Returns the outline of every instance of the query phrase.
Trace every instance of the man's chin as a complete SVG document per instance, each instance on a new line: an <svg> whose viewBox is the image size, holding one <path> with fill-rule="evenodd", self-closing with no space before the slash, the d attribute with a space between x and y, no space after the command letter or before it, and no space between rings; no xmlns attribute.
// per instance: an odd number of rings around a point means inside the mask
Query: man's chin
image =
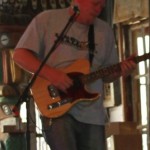
<svg viewBox="0 0 150 150"><path fill-rule="evenodd" d="M76 21L80 23L85 25L89 25L93 24L94 20L93 18L85 19L76 18L78 19Z"/></svg>

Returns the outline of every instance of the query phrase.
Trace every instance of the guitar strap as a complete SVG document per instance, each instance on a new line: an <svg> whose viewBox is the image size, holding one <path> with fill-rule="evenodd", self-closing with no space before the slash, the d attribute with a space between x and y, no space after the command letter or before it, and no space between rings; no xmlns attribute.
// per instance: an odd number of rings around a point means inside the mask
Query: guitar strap
<svg viewBox="0 0 150 150"><path fill-rule="evenodd" d="M93 56L94 56L95 44L94 30L94 25L92 25L94 24L90 25L88 35L88 42L89 54L89 58L90 64L92 64Z"/></svg>

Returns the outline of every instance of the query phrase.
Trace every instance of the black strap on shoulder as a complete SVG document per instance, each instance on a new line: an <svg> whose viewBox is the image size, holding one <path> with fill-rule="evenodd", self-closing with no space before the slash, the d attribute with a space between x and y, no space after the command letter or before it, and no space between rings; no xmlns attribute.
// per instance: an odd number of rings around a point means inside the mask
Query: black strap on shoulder
<svg viewBox="0 0 150 150"><path fill-rule="evenodd" d="M89 58L90 64L92 64L93 56L94 56L95 44L94 30L94 25L90 25L88 35L88 40L89 54Z"/></svg>

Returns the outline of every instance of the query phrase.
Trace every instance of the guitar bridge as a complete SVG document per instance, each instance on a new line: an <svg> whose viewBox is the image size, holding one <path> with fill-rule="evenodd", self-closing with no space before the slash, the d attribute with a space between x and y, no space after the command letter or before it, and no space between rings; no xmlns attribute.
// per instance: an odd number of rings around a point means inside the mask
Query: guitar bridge
<svg viewBox="0 0 150 150"><path fill-rule="evenodd" d="M50 105L48 105L48 109L53 109L59 107L72 101L72 98L67 98L65 99L64 99L58 102L54 103Z"/></svg>

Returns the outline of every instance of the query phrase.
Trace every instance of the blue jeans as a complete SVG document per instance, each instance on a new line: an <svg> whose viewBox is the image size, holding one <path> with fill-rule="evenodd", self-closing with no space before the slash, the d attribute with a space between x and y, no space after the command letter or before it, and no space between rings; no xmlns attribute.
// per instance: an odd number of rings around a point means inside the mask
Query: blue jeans
<svg viewBox="0 0 150 150"><path fill-rule="evenodd" d="M106 150L105 131L104 126L94 125L82 123L74 119L72 116L68 115L65 115L59 118L53 119L51 125L49 123L49 119L43 118L42 117L43 130L43 134L48 145L50 146L51 150Z"/></svg>

